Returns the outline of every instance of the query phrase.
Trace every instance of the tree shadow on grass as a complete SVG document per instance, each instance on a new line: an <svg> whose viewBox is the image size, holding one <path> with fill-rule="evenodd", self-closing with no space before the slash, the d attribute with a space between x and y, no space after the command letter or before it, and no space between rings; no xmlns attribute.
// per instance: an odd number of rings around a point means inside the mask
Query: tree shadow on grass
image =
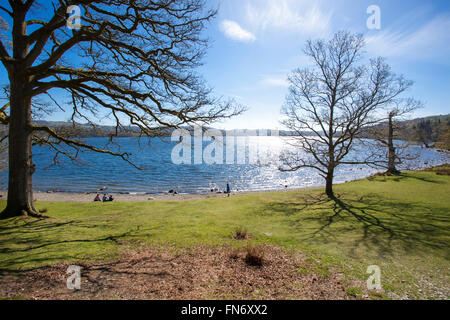
<svg viewBox="0 0 450 320"><path fill-rule="evenodd" d="M408 203L391 200L387 200L375 195L369 195L357 198L353 198L349 196L338 195L333 198L329 198L324 195L314 197L300 198L295 201L270 203L261 211L273 211L279 216L286 216L285 221L301 241L306 241L317 245L335 243L341 245L342 250L348 250L349 254L357 256L356 252L361 250L370 251L380 256L395 255L401 250L405 252L413 252L417 253L421 250L432 250L449 259L448 240L450 236L450 216L447 208L430 208L420 203Z"/></svg>
<svg viewBox="0 0 450 320"><path fill-rule="evenodd" d="M17 221L6 225L0 226L0 236L12 235L17 234L17 228L21 227L20 228L20 232L23 234L40 232L41 231L47 231L51 229L67 226L73 224L74 220L61 222L62 221L55 221L45 220L45 224L40 223L44 220L34 219L36 218L30 218L26 221L22 221L18 220L24 218L18 218Z"/></svg>
<svg viewBox="0 0 450 320"><path fill-rule="evenodd" d="M92 232L85 236L86 229L101 230L102 225L94 224L89 224L79 221L65 221L65 222L45 220L42 224L37 224L35 220L26 221L18 222L13 221L9 224L0 227L0 257L2 257L0 263L0 275L11 273L34 270L50 261L65 261L77 259L77 253L72 250L67 248L67 246L80 249L78 245L89 246L95 246L106 247L110 245L120 245L122 240L127 240L139 234L140 230L140 226L120 233L111 234L107 233L102 235ZM80 235L66 235L64 228L70 227L80 230ZM25 264L35 266L27 269L21 268L18 272L18 267Z"/></svg>
<svg viewBox="0 0 450 320"><path fill-rule="evenodd" d="M271 202L262 208L258 208L257 214L260 216L266 216L273 215L274 212L280 215L285 216L296 216L300 212L304 210L315 210L319 211L323 208L320 206L326 205L331 200L327 197L325 197L321 194L319 195L305 195L297 201L281 202Z"/></svg>
<svg viewBox="0 0 450 320"><path fill-rule="evenodd" d="M183 281L183 275L173 271L174 266L179 265L175 261L179 255L163 255L137 251L117 259L95 262L76 262L75 264L81 268L82 286L82 291L73 291L65 289L68 275L66 271L69 264L67 260L52 266L46 265L39 267L28 269L1 271L0 276L0 290L3 295L22 291L27 295L34 294L42 294L46 295L44 299L48 299L48 293L54 299L99 298L99 295L105 295L112 291L112 297L117 298L114 293L122 293L129 297L136 284L138 288L148 284L148 290L161 290L161 284L166 284L169 288ZM157 285L152 286L150 282Z"/></svg>
<svg viewBox="0 0 450 320"><path fill-rule="evenodd" d="M130 230L117 235L111 235L100 238L92 239L77 239L69 240L53 241L49 241L42 243L38 245L30 246L25 248L17 249L4 248L0 248L0 253L11 253L24 252L42 248L54 245L65 244L75 243L92 242L99 242L110 241L116 244L119 244L119 239L123 238L128 237L135 231L139 231L139 225L136 230Z"/></svg>
<svg viewBox="0 0 450 320"><path fill-rule="evenodd" d="M381 175L376 175L368 178L370 181L374 180L378 182L384 182L389 181L400 182L404 181L408 179L413 179L418 180L422 182L424 182L436 184L445 184L445 182L439 180L431 179L426 177L415 175L413 175L401 172L400 174L396 175L385 176Z"/></svg>

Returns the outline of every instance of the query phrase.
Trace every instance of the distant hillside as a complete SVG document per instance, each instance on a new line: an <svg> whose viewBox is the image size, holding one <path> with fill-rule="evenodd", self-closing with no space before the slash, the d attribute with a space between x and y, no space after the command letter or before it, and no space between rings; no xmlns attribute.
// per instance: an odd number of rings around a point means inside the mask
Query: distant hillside
<svg viewBox="0 0 450 320"><path fill-rule="evenodd" d="M398 123L399 129L396 138L398 139L418 142L428 146L434 146L444 149L450 149L450 114L445 115L441 115L402 121ZM55 121L36 121L36 125L44 125L50 127L59 133L67 137L107 137L111 136L126 137L137 137L141 135L139 128L135 126L128 126L118 129L116 135L116 126L111 126L82 124L69 122ZM261 129L252 131L261 134L270 136L274 134L282 136L293 136L295 133L285 130L276 131L268 129ZM153 136L170 136L174 129L162 127L154 130ZM220 130L225 137L226 134L233 135L242 135L244 130ZM377 131L386 130L388 123L382 123L375 126ZM5 135L7 127L0 124L0 134ZM193 127L185 126L183 129L190 131L193 136ZM368 131L363 133L363 136L367 138L373 138ZM247 131L248 134L253 132Z"/></svg>
<svg viewBox="0 0 450 320"><path fill-rule="evenodd" d="M68 122L56 121L41 121L43 120L34 122L39 125L47 126L64 135L68 137L102 137L114 135L116 134L116 130L115 126L94 125ZM124 137L139 136L139 129L134 126L125 126L127 127L117 129L117 136Z"/></svg>
<svg viewBox="0 0 450 320"><path fill-rule="evenodd" d="M399 129L396 138L398 139L412 141L424 144L426 146L430 146L435 145L436 147L449 150L450 148L450 114L442 115L432 116L410 120L400 121L398 124ZM383 123L376 126L377 131L385 130L387 127L387 123ZM366 137L370 138L370 135Z"/></svg>
<svg viewBox="0 0 450 320"><path fill-rule="evenodd" d="M108 137L112 136L125 137L137 137L141 135L140 130L137 126L127 126L123 128L118 128L116 133L116 126L94 125L59 121L48 121L40 120L34 122L37 125L47 126L66 137L77 137L81 138L92 137ZM277 131L269 129L245 130L236 129L232 130L225 130L215 129L218 130L225 136L226 134L239 136L244 134L249 135L265 135L269 136L273 135L288 136L294 135L293 132L282 130ZM175 128L162 127L156 129L152 132L152 136L170 136ZM192 126L186 126L181 128L189 131L193 136L194 130ZM7 126L0 125L0 133L5 133ZM215 128L203 128L206 129L213 129Z"/></svg>

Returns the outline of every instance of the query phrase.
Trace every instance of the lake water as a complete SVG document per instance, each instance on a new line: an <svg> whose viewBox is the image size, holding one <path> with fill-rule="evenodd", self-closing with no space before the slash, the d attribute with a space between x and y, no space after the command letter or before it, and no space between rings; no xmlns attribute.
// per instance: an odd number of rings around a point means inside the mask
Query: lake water
<svg viewBox="0 0 450 320"><path fill-rule="evenodd" d="M174 164L171 156L173 148L180 142L171 142L170 138L117 138L115 149L132 153L131 160L144 170L138 170L121 159L109 155L92 152L84 152L80 154L81 164L73 165L70 160L60 157L62 164L52 165L54 153L47 148L37 146L33 148L34 161L37 168L33 178L35 191L84 192L94 192L102 187L107 187L107 193L147 193L152 194L165 193L172 189L176 190L180 193L207 193L213 188L224 190L228 181L233 191L284 189L324 185L323 179L313 169L302 169L295 172L279 172L276 160L280 151L287 146L282 137L248 137L248 145L258 146L258 151L264 160L271 159L274 163L263 165L256 163L248 164L249 155L246 155L246 163L220 164ZM411 150L421 156L403 167L411 169L450 162L448 153L443 153L413 145ZM355 165L351 166L339 166L335 175L336 183L362 178L381 170ZM101 147L108 143L108 138L86 138L86 142ZM0 189L7 190L7 172L0 172ZM236 147L236 154L245 147L245 143ZM205 146L212 142L203 142ZM356 158L355 154L348 159ZM192 144L192 155L194 150Z"/></svg>

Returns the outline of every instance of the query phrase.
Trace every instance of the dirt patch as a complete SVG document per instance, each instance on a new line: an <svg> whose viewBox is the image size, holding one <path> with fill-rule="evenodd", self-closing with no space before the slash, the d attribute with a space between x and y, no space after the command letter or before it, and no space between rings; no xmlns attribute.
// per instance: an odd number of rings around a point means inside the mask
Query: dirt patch
<svg viewBox="0 0 450 320"><path fill-rule="evenodd" d="M199 247L192 249L179 251L153 247L127 253L120 259L114 262L78 264L81 268L81 290L68 290L66 284L68 264L46 267L27 272L2 274L0 278L0 298L24 297L30 299L256 299L348 299L339 274L331 274L326 277L313 274L303 274L299 272L303 259L301 255L293 255L278 247L264 246L264 264L258 267L248 266L245 262L245 250L237 251L230 248L219 248Z"/></svg>

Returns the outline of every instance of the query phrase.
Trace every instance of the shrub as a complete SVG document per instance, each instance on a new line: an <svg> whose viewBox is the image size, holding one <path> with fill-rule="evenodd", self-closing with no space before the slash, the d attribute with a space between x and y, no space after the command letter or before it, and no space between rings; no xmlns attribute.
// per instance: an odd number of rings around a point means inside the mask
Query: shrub
<svg viewBox="0 0 450 320"><path fill-rule="evenodd" d="M237 240L244 240L250 238L250 234L248 232L246 228L242 227L238 227L234 232L233 234L233 238Z"/></svg>
<svg viewBox="0 0 450 320"><path fill-rule="evenodd" d="M246 251L246 255L244 259L247 265L254 266L262 266L264 262L264 251L262 247L260 246L247 246Z"/></svg>

